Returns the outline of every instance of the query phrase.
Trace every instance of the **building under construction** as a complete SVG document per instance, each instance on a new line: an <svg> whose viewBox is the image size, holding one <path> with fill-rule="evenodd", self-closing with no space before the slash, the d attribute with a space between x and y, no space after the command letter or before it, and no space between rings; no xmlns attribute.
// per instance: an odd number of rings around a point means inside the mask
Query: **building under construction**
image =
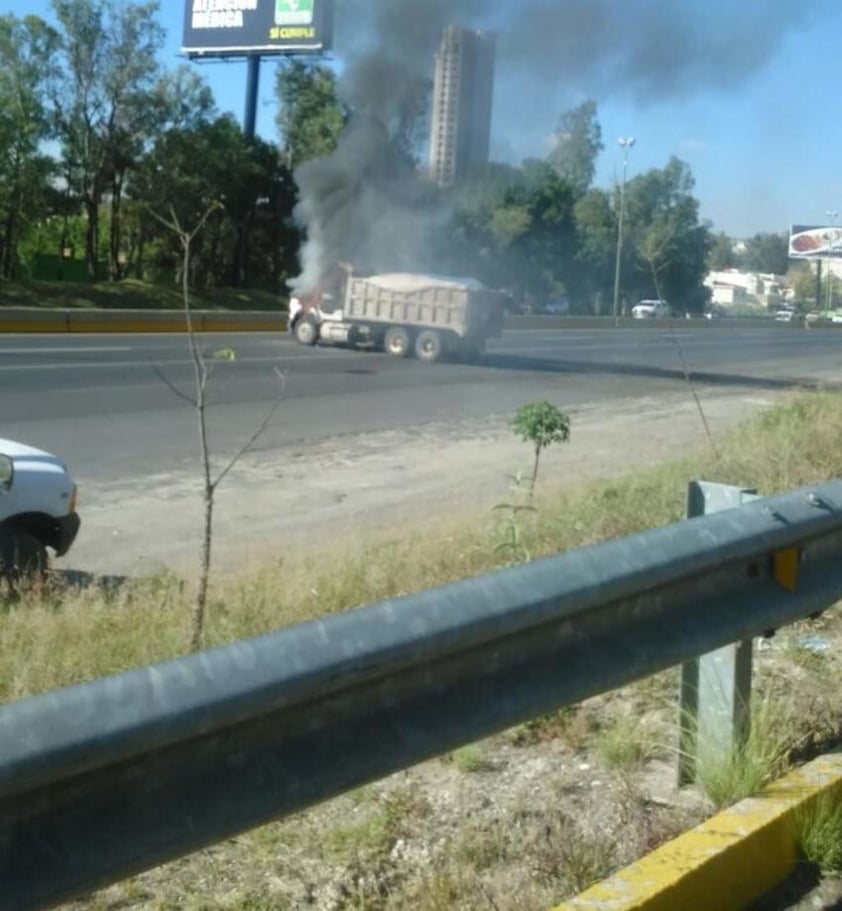
<svg viewBox="0 0 842 911"><path fill-rule="evenodd" d="M449 27L442 33L442 44L436 59L432 121L430 138L429 161L430 176L435 183L445 186L451 184L473 166L488 163L489 151L494 75L495 39L492 34L458 27Z"/></svg>

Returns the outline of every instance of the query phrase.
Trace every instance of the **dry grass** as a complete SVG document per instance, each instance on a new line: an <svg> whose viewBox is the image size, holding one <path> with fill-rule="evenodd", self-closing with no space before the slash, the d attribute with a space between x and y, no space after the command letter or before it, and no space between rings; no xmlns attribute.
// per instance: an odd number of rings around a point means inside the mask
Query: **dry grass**
<svg viewBox="0 0 842 911"><path fill-rule="evenodd" d="M557 552L681 519L688 478L703 477L756 487L765 494L842 475L842 399L828 394L813 394L776 407L735 431L722 442L719 461L701 454L609 482L547 492L537 500L539 510L522 518L522 538L533 557ZM497 569L510 561L496 550L495 518L490 514L427 532L424 536L369 543L331 561L331 572L319 573L310 553L293 554L283 563L234 578L218 578L213 586L205 644L215 645ZM0 699L8 700L182 654L186 646L188 605L192 586L170 576L133 583L114 594L95 589L55 591L42 598L38 593L7 609L0 631Z"/></svg>
<svg viewBox="0 0 842 911"><path fill-rule="evenodd" d="M492 743L455 752L448 761L431 763L125 882L72 906L78 911L99 909L237 911L316 907L340 911L391 911L398 908L532 911L545 908L667 839L708 810L653 802L640 782L654 755L669 755L676 710L676 674L671 670L616 693L536 719ZM542 493L538 511L523 518L521 539L534 557L681 519L687 480L696 477L754 486L765 494L842 475L842 399L821 394L795 398L738 429L720 444L720 459L699 455L607 483ZM282 566L214 581L206 643L213 645L492 570L511 560L496 550L496 525L490 513L413 538L374 542L345 554L337 570L321 575L307 554L290 555ZM171 577L135 582L118 591L78 590L33 593L5 609L0 626L0 699L9 700L181 654L187 644L190 585ZM842 638L840 615L833 612L778 634L772 651L758 655L758 684L768 699L795 691L786 738L756 722L756 740L773 759L748 786L754 788L799 753L817 748L840 733L842 668L834 650L818 652L800 644L803 634ZM721 776L734 796L750 776L730 765Z"/></svg>

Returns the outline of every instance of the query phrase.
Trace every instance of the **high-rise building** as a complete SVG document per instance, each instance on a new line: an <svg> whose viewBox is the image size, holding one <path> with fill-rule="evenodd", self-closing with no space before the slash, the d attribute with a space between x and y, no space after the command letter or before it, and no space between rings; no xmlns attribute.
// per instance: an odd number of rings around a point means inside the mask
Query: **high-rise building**
<svg viewBox="0 0 842 911"><path fill-rule="evenodd" d="M495 40L493 34L457 27L448 27L443 31L441 48L436 57L433 106L429 154L430 178L439 185L449 185L473 165L488 163L489 152L494 74Z"/></svg>

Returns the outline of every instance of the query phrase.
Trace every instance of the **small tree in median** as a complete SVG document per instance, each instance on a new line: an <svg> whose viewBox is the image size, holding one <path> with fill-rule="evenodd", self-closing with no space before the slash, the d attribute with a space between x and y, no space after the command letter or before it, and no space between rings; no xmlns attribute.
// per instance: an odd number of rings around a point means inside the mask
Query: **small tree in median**
<svg viewBox="0 0 842 911"><path fill-rule="evenodd" d="M529 490L530 496L533 494L538 475L540 456L543 449L555 443L567 442L570 436L570 421L568 416L548 401L539 401L520 406L510 424L515 435L534 446L534 463Z"/></svg>
<svg viewBox="0 0 842 911"><path fill-rule="evenodd" d="M154 217L178 236L183 251L182 280L183 310L189 350L194 371L195 391L193 397L178 389L156 368L159 376L176 395L192 404L196 411L202 466L204 519L199 580L191 619L190 645L192 652L200 649L204 627L211 562L211 550L213 534L213 516L216 490L225 477L265 430L280 404L284 377L276 368L275 372L281 384L281 391L257 429L214 477L207 431L207 388L215 362L236 360L235 352L231 349L220 349L209 358L199 346L191 308L189 287L191 244L211 214L220 207L215 201L205 211L191 231L183 226L171 205L169 220L152 211Z"/></svg>

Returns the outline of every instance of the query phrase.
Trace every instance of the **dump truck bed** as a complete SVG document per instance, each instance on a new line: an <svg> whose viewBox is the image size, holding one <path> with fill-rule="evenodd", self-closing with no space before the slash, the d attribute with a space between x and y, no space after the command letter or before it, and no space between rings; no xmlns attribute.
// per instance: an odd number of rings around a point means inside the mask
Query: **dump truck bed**
<svg viewBox="0 0 842 911"><path fill-rule="evenodd" d="M344 311L345 318L366 322L417 326L451 331L461 336L474 335L499 335L499 297L474 279L409 273L390 273L366 277L351 277L347 288Z"/></svg>

